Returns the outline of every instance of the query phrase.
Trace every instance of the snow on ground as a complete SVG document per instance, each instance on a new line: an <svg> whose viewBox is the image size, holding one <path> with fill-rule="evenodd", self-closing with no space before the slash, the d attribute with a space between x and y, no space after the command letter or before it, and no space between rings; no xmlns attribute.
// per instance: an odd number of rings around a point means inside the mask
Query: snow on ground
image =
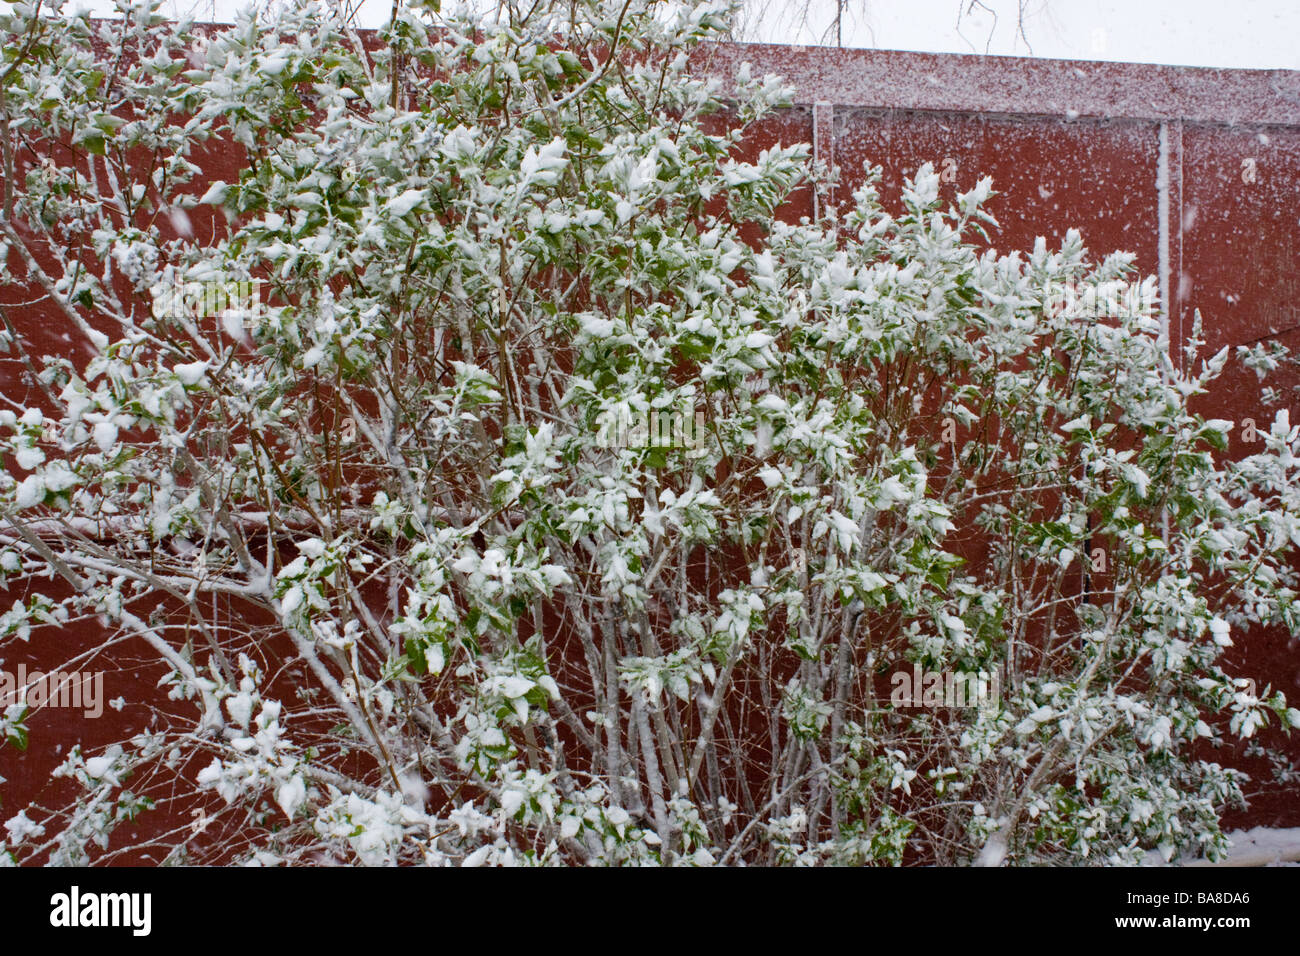
<svg viewBox="0 0 1300 956"><path fill-rule="evenodd" d="M1300 866L1300 828L1277 828L1258 827L1243 831L1230 831L1228 835L1232 845L1227 859L1215 863L1202 859L1184 861L1182 865L1195 867L1212 866ZM1147 865L1163 865L1163 861L1158 852L1150 851L1147 857Z"/></svg>

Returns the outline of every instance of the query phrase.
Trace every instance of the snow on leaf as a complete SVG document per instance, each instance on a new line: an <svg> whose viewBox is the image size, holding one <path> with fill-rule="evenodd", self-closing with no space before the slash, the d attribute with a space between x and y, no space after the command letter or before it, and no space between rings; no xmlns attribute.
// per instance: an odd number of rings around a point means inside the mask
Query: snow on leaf
<svg viewBox="0 0 1300 956"><path fill-rule="evenodd" d="M190 363L179 364L174 367L175 374L185 386L196 386L203 380L210 363L206 361L198 361Z"/></svg>
<svg viewBox="0 0 1300 956"><path fill-rule="evenodd" d="M300 807L305 803L307 794L305 783L301 775L295 775L279 787L276 792L276 799L277 803L288 819L292 820Z"/></svg>

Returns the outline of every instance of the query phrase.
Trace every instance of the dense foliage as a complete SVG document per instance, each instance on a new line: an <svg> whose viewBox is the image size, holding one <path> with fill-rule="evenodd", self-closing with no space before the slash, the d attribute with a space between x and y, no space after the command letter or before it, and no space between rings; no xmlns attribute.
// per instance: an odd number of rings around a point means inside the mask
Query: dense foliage
<svg viewBox="0 0 1300 956"><path fill-rule="evenodd" d="M1219 657L1234 635L1259 622L1300 632L1292 558L1300 537L1300 432L1280 414L1262 451L1236 462L1221 454L1232 425L1191 412L1230 356L1173 362L1149 281L1133 283L1131 255L1090 262L1078 233L1020 255L983 252L990 182L952 196L924 166L888 215L874 170L846 208L791 223L789 197L826 175L799 144L743 153L750 129L791 97L780 80L740 75L728 97L687 56L727 24L724 7L576 0L481 19L404 6L371 44L315 3L205 31L134 6L117 22L55 17L16 3L0 17L5 196L0 231L6 347L12 360L0 421L4 649L58 630L84 643L70 667L143 647L163 678L153 722L109 748L74 749L56 773L80 785L70 804L4 808L8 860L111 861L121 820L202 808L218 826L167 830L156 839L167 861L609 864L1135 862L1148 850L1220 853L1219 814L1241 799L1241 775L1207 759L1209 743L1300 718L1281 696L1225 674ZM964 708L894 706L889 673L913 669L1001 675L997 695ZM209 183L203 157L224 147L245 155L238 181ZM10 745L27 744L27 707L3 714ZM221 302L210 293L242 281L258 301ZM48 355L51 328L68 334L66 350Z"/></svg>

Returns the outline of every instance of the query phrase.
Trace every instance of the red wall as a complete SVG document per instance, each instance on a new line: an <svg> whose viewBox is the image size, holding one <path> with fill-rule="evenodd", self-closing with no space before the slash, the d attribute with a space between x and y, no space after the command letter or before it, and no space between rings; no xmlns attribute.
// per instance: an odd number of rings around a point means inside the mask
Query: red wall
<svg viewBox="0 0 1300 956"><path fill-rule="evenodd" d="M1096 257L1120 248L1136 253L1141 271L1160 275L1168 297L1170 329L1177 341L1191 331L1193 310L1202 310L1209 352L1274 335L1287 346L1300 347L1300 309L1294 233L1300 226L1300 72L1232 71L1153 66L765 46L716 46L700 51L695 64L725 80L747 59L757 73L778 72L797 86L796 107L768 120L746 150L754 152L776 142L813 141L818 156L842 168L842 183L826 201L843 203L861 180L864 161L883 166L885 202L896 209L902 180L926 160L956 173L948 188L966 189L988 174L1001 194L989 206L1003 226L992 240L999 249L1029 249L1038 234L1057 244L1069 227L1078 227ZM106 697L125 696L129 704L120 715L110 711L93 729L80 720L33 725L34 748L27 756L0 747L0 777L7 777L0 817L5 819L50 783L46 775L62 758L49 745L115 739L147 724L157 667L141 659L105 681ZM1251 673L1266 675L1294 701L1300 700L1300 647L1283 632L1257 632L1235 650ZM1265 429L1275 410L1262 406L1253 374L1229 377L1210 403L1215 417L1253 418ZM1249 814L1228 819L1230 825L1300 825L1300 800L1289 789L1261 789ZM41 659L90 637L68 633L55 640L2 649L6 668ZM27 393L17 362L0 360L0 390L21 402ZM208 154L214 178L234 179L233 156L218 150ZM27 312L39 345L58 351L53 331L40 332L41 315ZM1232 758L1256 777L1256 789L1266 786L1264 763ZM791 205L795 215L812 211L812 197L804 192ZM1292 421L1300 422L1298 400L1291 394ZM1300 766L1299 739L1286 744ZM1233 453L1256 451L1235 440Z"/></svg>
<svg viewBox="0 0 1300 956"><path fill-rule="evenodd" d="M1203 319L1204 355L1269 338L1300 350L1300 282L1295 235L1300 228L1300 72L1236 70L753 45L714 47L699 55L700 66L726 78L746 59L755 75L777 73L796 86L794 114L811 116L816 153L841 169L841 183L829 200L842 203L862 181L864 163L883 167L882 197L890 211L900 211L901 181L926 160L952 172L951 189L968 189L989 174L998 193L988 206L1002 226L991 238L996 248L1029 250L1041 234L1051 247L1076 226L1096 259L1118 249L1135 252L1140 272L1159 276L1178 362L1198 309ZM1229 454L1247 455L1263 447L1243 441L1240 423L1249 418L1266 431L1278 408L1289 407L1291 423L1300 423L1299 376L1278 377L1282 401L1265 406L1254 372L1225 373L1213 394L1203 398L1202 412L1238 422ZM1242 673L1269 681L1293 702L1300 701L1300 642L1278 628L1251 631L1231 652ZM1239 748L1204 755L1251 772L1252 808L1224 821L1231 826L1300 826L1300 792L1272 783L1266 761L1244 757ZM1300 770L1300 733L1287 738L1274 730L1261 740L1282 747Z"/></svg>

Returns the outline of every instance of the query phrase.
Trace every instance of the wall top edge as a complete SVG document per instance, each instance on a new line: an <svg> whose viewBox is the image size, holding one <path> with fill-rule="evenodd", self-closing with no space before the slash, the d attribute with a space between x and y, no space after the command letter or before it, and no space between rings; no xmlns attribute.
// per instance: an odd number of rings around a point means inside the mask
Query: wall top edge
<svg viewBox="0 0 1300 956"><path fill-rule="evenodd" d="M795 86L795 103L828 102L837 107L1051 116L1073 119L1181 120L1214 124L1300 126L1300 71L1227 69L1146 64L754 44L709 44L699 49L693 59L698 68L717 76L728 90L739 64L748 61L755 76L776 73Z"/></svg>
<svg viewBox="0 0 1300 956"><path fill-rule="evenodd" d="M1300 126L1300 70L1255 70L1132 63L746 43L701 44L692 57L693 69L719 78L724 95L734 89L733 79L742 62L748 61L755 75L778 74L795 86L795 102L803 106L826 102L834 107L1056 117L1064 119L1171 120L1229 125ZM195 23L198 29L220 30L227 24ZM376 30L357 30L363 41L371 41Z"/></svg>

